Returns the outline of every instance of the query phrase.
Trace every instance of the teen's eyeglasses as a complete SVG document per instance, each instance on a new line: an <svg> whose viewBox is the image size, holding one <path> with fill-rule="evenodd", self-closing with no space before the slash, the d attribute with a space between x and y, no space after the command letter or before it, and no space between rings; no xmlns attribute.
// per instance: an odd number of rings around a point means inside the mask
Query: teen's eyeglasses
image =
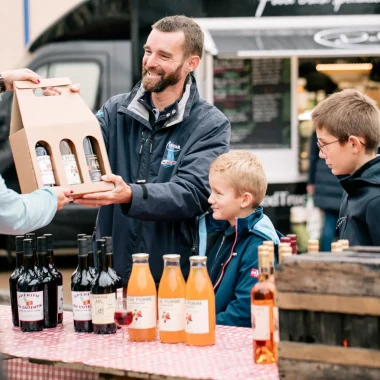
<svg viewBox="0 0 380 380"><path fill-rule="evenodd" d="M323 149L325 147L331 144L342 141L343 140L338 139L329 143L322 144L318 141L317 140L317 145L320 151L324 154ZM362 143L364 142L359 141L365 148L366 146L366 144Z"/></svg>

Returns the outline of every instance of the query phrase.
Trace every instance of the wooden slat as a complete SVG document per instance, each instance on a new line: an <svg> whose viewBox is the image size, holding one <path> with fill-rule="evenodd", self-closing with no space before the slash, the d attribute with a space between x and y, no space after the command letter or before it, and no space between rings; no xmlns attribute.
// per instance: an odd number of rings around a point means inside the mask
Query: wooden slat
<svg viewBox="0 0 380 380"><path fill-rule="evenodd" d="M280 309L295 310L306 310L324 312L363 315L380 316L380 298L368 297L354 297L323 294L313 294L290 292L277 292L276 297L276 304Z"/></svg>
<svg viewBox="0 0 380 380"><path fill-rule="evenodd" d="M348 348L314 344L310 344L291 342L279 342L279 357L281 363L281 358L325 363L341 365L359 366L373 368L380 368L380 351L357 348Z"/></svg>

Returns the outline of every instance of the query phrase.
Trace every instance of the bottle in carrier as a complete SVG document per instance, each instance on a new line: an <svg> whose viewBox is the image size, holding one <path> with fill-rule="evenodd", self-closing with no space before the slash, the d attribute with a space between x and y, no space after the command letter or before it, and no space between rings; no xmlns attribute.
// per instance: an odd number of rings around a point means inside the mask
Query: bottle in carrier
<svg viewBox="0 0 380 380"><path fill-rule="evenodd" d="M39 167L43 185L51 187L55 185L56 183L54 175L53 168L50 156L47 150L42 142L38 142L35 147L37 158L37 162Z"/></svg>
<svg viewBox="0 0 380 380"><path fill-rule="evenodd" d="M25 239L23 243L24 259L24 270L19 279L16 286L17 292L18 313L20 329L23 332L33 332L42 331L44 327L43 290L43 285L34 269L34 260L32 244L32 239Z"/></svg>

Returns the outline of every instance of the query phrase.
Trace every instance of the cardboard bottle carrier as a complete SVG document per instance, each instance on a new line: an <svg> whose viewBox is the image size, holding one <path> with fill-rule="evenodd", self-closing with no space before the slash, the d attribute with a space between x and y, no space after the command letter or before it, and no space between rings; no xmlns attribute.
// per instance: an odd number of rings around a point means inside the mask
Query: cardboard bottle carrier
<svg viewBox="0 0 380 380"><path fill-rule="evenodd" d="M73 195L78 196L88 193L112 190L115 185L103 181L92 182L90 176L87 162L83 146L83 142L86 137L91 137L94 152L97 156L102 175L111 173L110 166L99 122L80 95L70 90L71 80L67 78L52 78L50 79L42 79L40 84L35 84L29 81L14 81L14 93L10 134L9 138L20 185L22 193L29 193L44 186L37 159L35 147L38 142L42 143L50 156L55 178L56 186L69 187L75 191ZM72 152L75 156L82 184L69 185L64 168L59 144L63 140L68 140ZM35 89L51 86L59 87L61 91L61 96L35 96Z"/></svg>

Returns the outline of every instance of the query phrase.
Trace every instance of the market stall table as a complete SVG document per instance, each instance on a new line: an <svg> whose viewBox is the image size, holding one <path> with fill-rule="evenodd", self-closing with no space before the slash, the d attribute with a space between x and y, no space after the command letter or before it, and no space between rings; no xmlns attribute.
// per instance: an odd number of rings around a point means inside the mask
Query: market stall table
<svg viewBox="0 0 380 380"><path fill-rule="evenodd" d="M64 312L63 326L36 333L22 333L19 329L12 326L11 311L9 306L0 305L0 326L1 338L0 349L8 360L4 360L4 368L10 380L39 379L98 379L100 374L107 374L132 379L136 378L176 380L181 379L238 380L279 380L277 365L254 365L252 357L252 334L249 328L217 326L216 345L209 347L191 347L184 344L163 344L158 341L141 343L122 341L122 334L120 330L114 335L75 334L73 327L72 313Z"/></svg>

